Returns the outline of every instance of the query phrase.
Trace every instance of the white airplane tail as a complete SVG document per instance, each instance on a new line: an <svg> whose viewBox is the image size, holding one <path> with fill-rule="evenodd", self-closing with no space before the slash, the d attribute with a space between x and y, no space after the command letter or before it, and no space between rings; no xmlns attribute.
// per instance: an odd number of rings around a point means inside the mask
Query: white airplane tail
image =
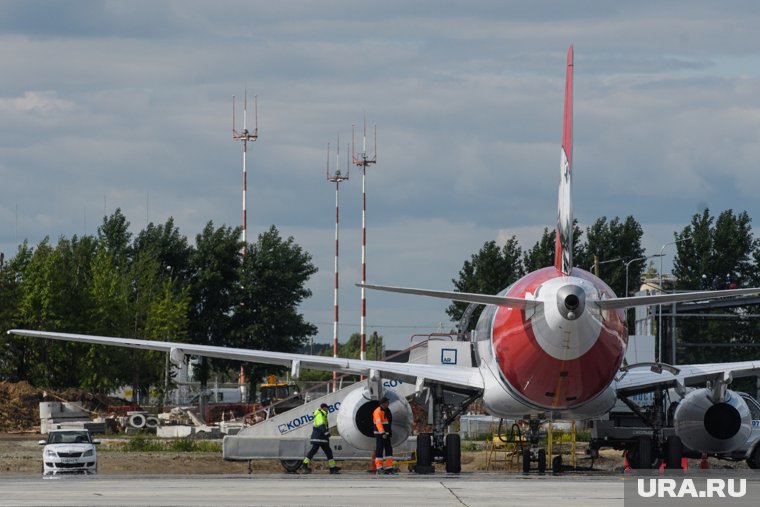
<svg viewBox="0 0 760 507"><path fill-rule="evenodd" d="M572 164L573 88L573 49L571 45L568 51L567 62L563 132L561 154L560 180L558 196L558 210L555 243L555 267L563 273L570 275L573 265L573 219L571 193L572 172L571 170Z"/></svg>

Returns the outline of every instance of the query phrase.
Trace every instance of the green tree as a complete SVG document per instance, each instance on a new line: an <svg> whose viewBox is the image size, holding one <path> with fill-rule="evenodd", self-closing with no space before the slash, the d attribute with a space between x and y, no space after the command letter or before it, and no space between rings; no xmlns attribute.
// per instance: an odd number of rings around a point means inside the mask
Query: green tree
<svg viewBox="0 0 760 507"><path fill-rule="evenodd" d="M497 294L524 275L524 271L522 263L522 252L516 237L512 236L502 248L498 247L495 241L487 241L477 254L473 254L470 260L465 261L457 279L451 279L456 291L463 292L486 294ZM445 310L453 321L460 321L469 304L462 302L454 302ZM482 306L475 311L469 322L469 329L473 329L482 310Z"/></svg>
<svg viewBox="0 0 760 507"><path fill-rule="evenodd" d="M714 280L718 288L726 288L727 274L736 286L746 286L757 282L758 243L753 238L750 218L746 212L736 213L729 209L722 212L716 219L707 209L693 216L689 224L674 235L677 249L673 271L679 290L698 290L708 284L711 289ZM678 339L680 344L677 356L679 362L716 362L755 359L757 349L752 346L760 329L753 314L757 313L757 308L750 306L704 310L701 317L684 317L677 320ZM669 355L672 331L669 319L663 321L663 342ZM705 345L710 343L732 346L719 348ZM683 346L683 340L693 345L687 347ZM710 316L714 314L721 314L720 318ZM729 314L733 314L735 318L725 318Z"/></svg>
<svg viewBox="0 0 760 507"><path fill-rule="evenodd" d="M524 271L531 272L546 267L554 265L555 255L555 240L556 234L555 229L544 228L542 236L530 249L526 251L523 257ZM583 233L577 225L577 220L574 220L573 245L574 254L573 252L574 265L579 266L578 261L584 258L585 246L580 241Z"/></svg>
<svg viewBox="0 0 760 507"><path fill-rule="evenodd" d="M257 242L249 246L241 267L237 303L233 317L234 331L228 335L226 345L238 347L287 352L294 352L306 342L310 336L316 335L317 328L306 321L297 308L312 293L306 286L307 282L318 270L311 261L311 255L296 244L293 236L283 240L276 227L272 226L268 230L259 235ZM272 367L258 366L255 378Z"/></svg>
<svg viewBox="0 0 760 507"><path fill-rule="evenodd" d="M616 294L623 295L625 291L626 281L625 262L640 257L644 256L644 249L641 245L643 230L641 226L631 215L623 221L616 217L608 221L606 217L599 218L594 224L587 228L586 235L587 239L584 248L584 253L578 256L578 261L575 265L586 269L594 264L594 255L600 260L599 271L599 277L607 283ZM637 287L644 265L640 263L631 263L628 269L628 287Z"/></svg>
<svg viewBox="0 0 760 507"><path fill-rule="evenodd" d="M225 227L215 228L212 222L208 222L201 233L196 236L196 245L190 257L191 276L188 338L193 343L208 345L225 345L232 333L232 317L238 306L239 294L241 253L243 245L240 239L241 229ZM204 387L209 375L209 361L202 357L199 372L199 379Z"/></svg>

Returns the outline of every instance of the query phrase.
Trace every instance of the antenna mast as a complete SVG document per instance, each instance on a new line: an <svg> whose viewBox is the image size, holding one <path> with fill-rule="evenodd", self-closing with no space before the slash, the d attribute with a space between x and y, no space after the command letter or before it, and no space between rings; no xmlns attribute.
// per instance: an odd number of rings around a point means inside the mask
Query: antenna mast
<svg viewBox="0 0 760 507"><path fill-rule="evenodd" d="M247 145L249 141L257 141L258 135L257 96L254 97L255 119L255 129L250 133L247 128L247 87L244 94L243 127L243 131L239 133L236 129L235 112L235 97L233 94L232 119L232 139L235 141L242 141L243 145L243 180L242 203L242 226L243 256L247 251L247 156Z"/></svg>
<svg viewBox="0 0 760 507"><path fill-rule="evenodd" d="M377 157L376 128L375 124L374 149L374 156L370 159L367 154L366 123L366 116L364 122L364 127L362 151L357 158L354 148L354 135L355 125L352 125L352 158L353 164L362 167L362 246L361 250L362 272L362 284L366 284L366 171L368 166L376 163ZM366 360L366 303L365 288L361 287L361 312L360 335L360 359Z"/></svg>
<svg viewBox="0 0 760 507"><path fill-rule="evenodd" d="M334 173L330 173L330 145L328 142L326 178L328 182L335 183L335 244L334 267L334 313L333 336L333 357L338 358L339 298L339 189L340 183L349 179L349 163L348 156L346 156L346 169L345 174L342 174L340 168L340 141L338 136L336 152L336 169ZM333 371L333 392L337 391L337 372Z"/></svg>

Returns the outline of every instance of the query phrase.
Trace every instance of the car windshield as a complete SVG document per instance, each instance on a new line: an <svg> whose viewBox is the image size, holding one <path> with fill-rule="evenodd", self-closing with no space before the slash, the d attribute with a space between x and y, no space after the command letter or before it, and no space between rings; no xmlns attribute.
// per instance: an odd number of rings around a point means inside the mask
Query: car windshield
<svg viewBox="0 0 760 507"><path fill-rule="evenodd" d="M72 430L73 431L58 431L50 433L48 437L48 444L71 443L91 443L89 432Z"/></svg>

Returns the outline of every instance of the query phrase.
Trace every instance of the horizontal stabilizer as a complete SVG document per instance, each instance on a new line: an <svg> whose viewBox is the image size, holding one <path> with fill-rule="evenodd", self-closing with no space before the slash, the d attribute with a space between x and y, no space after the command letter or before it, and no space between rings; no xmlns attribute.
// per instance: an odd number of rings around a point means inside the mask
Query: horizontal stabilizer
<svg viewBox="0 0 760 507"><path fill-rule="evenodd" d="M643 296L637 296L604 300L594 301L597 306L604 310L613 309L619 309L640 306L660 304L665 304L677 302L700 301L755 294L760 294L760 288L745 288L741 289L734 289L715 291L706 291L672 294L663 294Z"/></svg>
<svg viewBox="0 0 760 507"><path fill-rule="evenodd" d="M527 299L503 296L468 293L451 291L441 291L399 287L364 284L356 284L358 287L375 290L424 296L463 302L490 305L496 305L524 309L528 304L535 305L541 302Z"/></svg>

